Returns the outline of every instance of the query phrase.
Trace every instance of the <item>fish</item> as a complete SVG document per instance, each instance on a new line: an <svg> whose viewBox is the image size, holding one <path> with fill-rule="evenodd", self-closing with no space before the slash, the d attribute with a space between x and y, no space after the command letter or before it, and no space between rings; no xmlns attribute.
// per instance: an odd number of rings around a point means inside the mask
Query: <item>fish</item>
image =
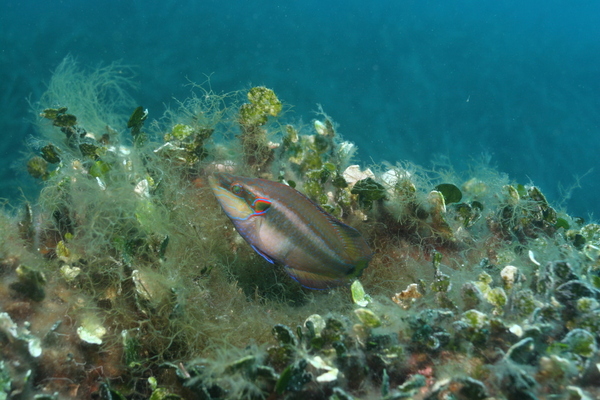
<svg viewBox="0 0 600 400"><path fill-rule="evenodd" d="M297 190L282 183L263 179L237 176L226 173L214 173L208 177L209 184L220 206L232 222L238 232L255 251L271 264L282 266L289 276L305 287L311 289L328 289L347 284L354 278L359 277L367 266L373 254L367 242L357 230L334 217Z"/></svg>

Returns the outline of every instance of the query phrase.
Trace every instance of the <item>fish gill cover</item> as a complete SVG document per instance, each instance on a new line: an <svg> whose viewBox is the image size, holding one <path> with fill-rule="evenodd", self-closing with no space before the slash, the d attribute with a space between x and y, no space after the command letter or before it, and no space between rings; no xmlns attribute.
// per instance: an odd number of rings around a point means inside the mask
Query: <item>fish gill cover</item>
<svg viewBox="0 0 600 400"><path fill-rule="evenodd" d="M43 186L39 198L4 209L0 216L0 276L0 398L195 399L336 399L371 398L394 399L585 399L599 396L600 268L600 225L575 218L550 204L538 187L514 182L482 161L462 174L449 168L426 170L408 161L364 167L353 163L356 146L342 138L332 118L321 110L309 126L286 120L287 105L271 89L259 86L224 95L192 84L192 96L157 117L131 101L124 65L114 64L86 73L68 57L57 69L47 91L35 105L39 134L24 168ZM324 291L307 290L258 254L240 236L215 199L207 178L217 171L280 182L299 191L324 210L360 232L374 252L369 265L353 284Z"/></svg>

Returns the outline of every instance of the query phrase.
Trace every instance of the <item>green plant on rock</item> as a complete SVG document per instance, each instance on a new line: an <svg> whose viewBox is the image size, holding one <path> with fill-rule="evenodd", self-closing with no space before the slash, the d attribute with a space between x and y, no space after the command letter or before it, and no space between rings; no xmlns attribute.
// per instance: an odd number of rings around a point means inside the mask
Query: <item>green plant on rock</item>
<svg viewBox="0 0 600 400"><path fill-rule="evenodd" d="M147 138L146 133L142 131L143 126L148 116L148 110L145 110L142 106L138 106L131 115L127 124L127 128L130 128L133 139L134 146L142 146L146 142Z"/></svg>
<svg viewBox="0 0 600 400"><path fill-rule="evenodd" d="M519 241L523 242L530 238L536 238L542 233L552 235L556 231L557 215L556 211L549 205L545 197L539 189L534 186L528 187L521 185L507 185L504 187L505 193L505 203L494 219L490 221L493 230L496 230L507 237L516 237Z"/></svg>
<svg viewBox="0 0 600 400"><path fill-rule="evenodd" d="M265 87L255 87L250 89L247 95L249 102L242 105L239 110L238 122L241 128L241 133L240 137L242 144L246 163L258 170L263 169L273 159L273 151L269 146L267 138L267 132L263 127L267 122L269 116L276 117L282 111L282 104L273 91Z"/></svg>
<svg viewBox="0 0 600 400"><path fill-rule="evenodd" d="M205 159L210 154L206 147L206 141L214 134L214 129L210 128L194 127L184 124L175 124L170 133L164 134L164 140L170 146L166 150L169 158L181 160L187 165L192 166Z"/></svg>

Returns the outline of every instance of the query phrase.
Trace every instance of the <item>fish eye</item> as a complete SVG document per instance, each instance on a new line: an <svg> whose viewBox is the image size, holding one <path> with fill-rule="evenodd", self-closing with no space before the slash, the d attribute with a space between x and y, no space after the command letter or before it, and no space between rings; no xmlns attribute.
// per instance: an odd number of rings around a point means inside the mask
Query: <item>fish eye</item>
<svg viewBox="0 0 600 400"><path fill-rule="evenodd" d="M238 184L235 184L231 186L231 192L237 195L241 194L243 191L243 190L242 186Z"/></svg>

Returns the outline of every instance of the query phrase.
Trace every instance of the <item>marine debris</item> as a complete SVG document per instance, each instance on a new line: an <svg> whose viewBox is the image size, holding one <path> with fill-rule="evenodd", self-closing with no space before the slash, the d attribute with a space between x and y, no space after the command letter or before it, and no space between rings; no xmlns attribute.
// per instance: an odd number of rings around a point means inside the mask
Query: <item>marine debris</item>
<svg viewBox="0 0 600 400"><path fill-rule="evenodd" d="M94 79L68 65L60 67L39 107L41 134L24 169L41 185L40 198L0 214L0 398L67 399L387 399L591 399L600 397L600 226L555 209L536 186L516 183L483 163L465 174L443 169L428 172L406 161L364 168L353 163L355 145L342 139L332 119L321 111L310 127L295 124L281 117L282 103L271 89L256 87L244 92L223 95L195 87L197 93L161 118L129 103L125 91L113 90L111 104L128 105L126 114L106 106L91 114L99 99L85 96L113 79L117 69L106 68ZM270 180L294 188L361 234L374 252L368 268L353 284L322 291L308 291L246 244L214 197L207 179L217 172ZM87 90L68 92L67 84Z"/></svg>

